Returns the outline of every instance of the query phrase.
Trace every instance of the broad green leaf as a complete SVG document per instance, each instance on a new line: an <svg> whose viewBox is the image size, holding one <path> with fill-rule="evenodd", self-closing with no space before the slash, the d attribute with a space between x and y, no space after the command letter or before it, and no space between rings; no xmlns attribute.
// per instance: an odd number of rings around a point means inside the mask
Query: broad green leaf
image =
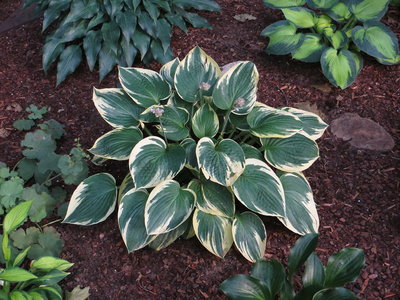
<svg viewBox="0 0 400 300"><path fill-rule="evenodd" d="M119 26L121 29L123 35L128 42L133 35L135 31L136 27L137 18L135 13L131 10L125 10L127 11L122 12L124 11L119 12L117 16L116 17L116 22Z"/></svg>
<svg viewBox="0 0 400 300"><path fill-rule="evenodd" d="M262 153L255 147L247 144L242 144L241 146L244 152L246 160L251 158L256 159L262 161L264 160Z"/></svg>
<svg viewBox="0 0 400 300"><path fill-rule="evenodd" d="M19 204L11 209L4 218L3 223L3 228L4 234L8 234L19 227L26 219L28 216L28 214L32 204L32 201L27 201Z"/></svg>
<svg viewBox="0 0 400 300"><path fill-rule="evenodd" d="M285 204L284 191L281 182L272 169L265 163L260 160L251 158L246 160L245 170L239 177L233 185L232 188L239 201L249 209L260 214L270 216L285 216Z"/></svg>
<svg viewBox="0 0 400 300"><path fill-rule="evenodd" d="M348 48L349 39L344 31L338 30L335 31L332 27L328 27L323 30L324 35L329 41L333 48L336 49Z"/></svg>
<svg viewBox="0 0 400 300"><path fill-rule="evenodd" d="M118 42L121 32L119 26L113 21L107 23L103 23L102 28L101 26L101 31L104 42L104 46L107 46L107 48L111 49L114 53L116 56L118 53Z"/></svg>
<svg viewBox="0 0 400 300"><path fill-rule="evenodd" d="M242 131L249 131L250 129L249 125L247 122L247 115L242 115L230 114L229 116L229 120L233 127Z"/></svg>
<svg viewBox="0 0 400 300"><path fill-rule="evenodd" d="M172 30L172 28L168 21L165 18L161 18L157 20L157 36L161 43L164 54L165 53L170 49L170 45Z"/></svg>
<svg viewBox="0 0 400 300"><path fill-rule="evenodd" d="M346 248L331 256L330 255L325 271L325 287L339 287L344 285L349 282L355 281L360 274L361 270L365 264L365 258L363 249L353 248Z"/></svg>
<svg viewBox="0 0 400 300"><path fill-rule="evenodd" d="M180 141L188 137L189 133L189 129L185 126L189 119L189 113L185 109L168 105L163 106L159 106L162 110L162 114L160 118L159 134L164 135L167 139L175 141ZM157 106L153 106L149 108L150 112L154 107L156 110Z"/></svg>
<svg viewBox="0 0 400 300"><path fill-rule="evenodd" d="M2 236L2 255L5 262L6 263L10 262L12 257L12 249L9 244L9 238L7 233L5 231L4 234Z"/></svg>
<svg viewBox="0 0 400 300"><path fill-rule="evenodd" d="M216 11L220 11L221 9L217 2L216 1L208 0L199 0L195 1L187 0L174 0L174 4L182 5L185 7L195 8L195 9L199 10Z"/></svg>
<svg viewBox="0 0 400 300"><path fill-rule="evenodd" d="M379 21L385 14L388 8L389 0L349 0L348 6L350 10L358 20L362 22L371 21Z"/></svg>
<svg viewBox="0 0 400 300"><path fill-rule="evenodd" d="M328 126L318 115L311 112L306 111L295 108L290 107L286 107L282 109L286 111L287 111L297 116L302 122L303 127L302 129L302 133L306 135L312 139L315 140L319 139L321 137Z"/></svg>
<svg viewBox="0 0 400 300"><path fill-rule="evenodd" d="M300 119L293 114L289 113L263 105L255 107L247 116L247 122L250 127L250 133L258 137L263 138L283 138L292 136L298 132L302 129L302 123Z"/></svg>
<svg viewBox="0 0 400 300"><path fill-rule="evenodd" d="M63 0L59 1L50 1L47 8L44 12L43 24L42 28L42 32L44 32L48 27L52 23L57 19L59 18L61 13L69 8L70 4L70 0Z"/></svg>
<svg viewBox="0 0 400 300"><path fill-rule="evenodd" d="M37 278L37 276L36 276L30 272L18 267L10 267L12 268L7 268L3 270L0 274L0 280L4 281L13 282L22 282Z"/></svg>
<svg viewBox="0 0 400 300"><path fill-rule="evenodd" d="M212 94L214 105L223 110L230 110L235 114L241 115L248 114L255 104L257 95L257 87L259 76L256 66L251 62L241 62L230 69L225 73L217 83Z"/></svg>
<svg viewBox="0 0 400 300"><path fill-rule="evenodd" d="M87 178L78 185L71 197L65 219L64 219L63 223L67 223L79 225L91 225L99 223L103 221L114 211L117 197L117 189L115 179L110 174L104 173L98 173Z"/></svg>
<svg viewBox="0 0 400 300"><path fill-rule="evenodd" d="M221 72L216 62L202 50L198 47L196 47L188 53L182 62L177 67L174 80L175 88L180 97L185 101L193 103L200 100L200 93L204 96L211 96L214 86L221 74Z"/></svg>
<svg viewBox="0 0 400 300"><path fill-rule="evenodd" d="M22 263L25 259L27 255L30 250L31 247L30 246L26 248L16 256L12 265L13 267L17 267L22 264ZM4 248L3 250L3 254L5 257L4 252Z"/></svg>
<svg viewBox="0 0 400 300"><path fill-rule="evenodd" d="M261 284L267 287L270 292L272 297L279 293L282 287L286 277L285 270L282 264L278 262L278 261L274 259L270 260L260 259L253 266L251 272L251 277L259 280Z"/></svg>
<svg viewBox="0 0 400 300"><path fill-rule="evenodd" d="M260 281L248 275L240 274L226 280L220 285L220 289L232 300L265 300L272 299L267 290L261 286Z"/></svg>
<svg viewBox="0 0 400 300"><path fill-rule="evenodd" d="M322 54L325 49L326 49L326 45L323 41L321 35L310 33L308 33L303 35L302 41L298 48L292 52L292 57L295 59L306 62L319 62Z"/></svg>
<svg viewBox="0 0 400 300"><path fill-rule="evenodd" d="M145 207L145 222L147 233L151 235L156 234L161 234L166 233L175 229L188 219L194 209L195 199L195 194L189 189L181 188L178 182L171 180L166 180L155 187L150 194Z"/></svg>
<svg viewBox="0 0 400 300"><path fill-rule="evenodd" d="M130 154L135 145L143 138L142 132L138 128L132 127L130 128L117 128L105 134L96 140L93 146L89 151L93 154L97 156L109 159L120 160L125 160L129 159Z"/></svg>
<svg viewBox="0 0 400 300"><path fill-rule="evenodd" d="M114 49L104 42L103 41L103 46L100 51L99 54L99 78L101 82L109 72L113 70L114 66L117 64L118 58L117 54L116 54Z"/></svg>
<svg viewBox="0 0 400 300"><path fill-rule="evenodd" d="M395 61L398 56L400 55L398 41L395 34L386 26L382 23L378 22L369 22L364 24L364 26L356 26L352 31L352 38L357 47L362 51L376 58Z"/></svg>
<svg viewBox="0 0 400 300"><path fill-rule="evenodd" d="M303 38L303 34L297 33L297 27L291 22L287 20L282 20L272 24L267 27L262 31L261 35L269 37L269 42L266 51L269 54L281 55L285 55L290 53L297 49L301 43Z"/></svg>
<svg viewBox="0 0 400 300"><path fill-rule="evenodd" d="M336 29L335 26L332 21L332 20L333 19L326 15L318 15L316 21L315 29L318 34L322 34L326 28L329 28Z"/></svg>
<svg viewBox="0 0 400 300"><path fill-rule="evenodd" d="M101 31L99 30L92 30L88 32L83 40L83 48L84 48L87 61L90 71L93 71L94 68L96 63L99 52L100 52L102 39Z"/></svg>
<svg viewBox="0 0 400 300"><path fill-rule="evenodd" d="M62 40L55 38L51 38L47 40L43 47L42 65L43 65L44 72L47 73L51 65L59 56L63 51L65 47L64 43Z"/></svg>
<svg viewBox="0 0 400 300"><path fill-rule="evenodd" d="M171 46L165 49L167 50L163 50L161 41L157 39L153 39L150 46L151 52L152 57L153 55L153 59L157 60L159 63L164 64L170 61L174 57ZM148 59L149 63L152 59L146 57L143 61L147 64L149 64L146 62ZM150 53L147 54L150 55Z"/></svg>
<svg viewBox="0 0 400 300"><path fill-rule="evenodd" d="M318 241L318 234L307 234L296 241L295 245L291 248L288 259L288 268L289 278L292 278L293 274L302 266L311 254L315 251Z"/></svg>
<svg viewBox="0 0 400 300"><path fill-rule="evenodd" d="M174 178L184 167L186 160L186 153L183 147L179 145L166 145L163 139L155 136L151 136L140 141L132 150L129 160L129 167L134 182L137 188L146 188L153 187L166 180Z"/></svg>
<svg viewBox="0 0 400 300"><path fill-rule="evenodd" d="M161 100L167 99L170 95L170 87L157 72L150 70L138 68L127 68L119 67L119 79L121 84L125 91L137 104L146 108L151 106L155 104L159 104Z"/></svg>
<svg viewBox="0 0 400 300"><path fill-rule="evenodd" d="M160 73L164 80L168 82L172 88L173 86L174 88L174 79L176 71L177 68L180 62L179 58L176 58L163 65L160 70Z"/></svg>
<svg viewBox="0 0 400 300"><path fill-rule="evenodd" d="M306 2L306 0L263 0L264 4L272 8L283 8L300 6L304 5Z"/></svg>
<svg viewBox="0 0 400 300"><path fill-rule="evenodd" d="M233 217L235 212L235 203L233 194L225 187L213 182L209 181L202 182L201 180L194 179L189 183L188 188L196 194L196 207L202 211L206 213L226 217Z"/></svg>
<svg viewBox="0 0 400 300"><path fill-rule="evenodd" d="M144 217L146 203L148 198L148 194L146 190L138 190L132 189L123 196L118 211L118 222L120 231L125 244L129 252L135 251L144 247L152 241L155 237L147 234Z"/></svg>
<svg viewBox="0 0 400 300"><path fill-rule="evenodd" d="M212 26L210 26L207 20L207 19L204 18L195 13L188 12L184 11L182 14L185 20L191 24L194 28L202 28L213 29Z"/></svg>
<svg viewBox="0 0 400 300"><path fill-rule="evenodd" d="M97 110L105 121L114 127L124 127L139 126L139 115L145 110L139 106L125 93L123 89L112 88L106 89L98 89L94 88L93 95L93 101Z"/></svg>
<svg viewBox="0 0 400 300"><path fill-rule="evenodd" d="M188 226L191 222L190 218L187 219L187 220L175 229L166 233L158 235L149 243L149 247L157 251L158 251L167 247L171 244L183 234L185 233Z"/></svg>
<svg viewBox="0 0 400 300"><path fill-rule="evenodd" d="M209 138L205 137L198 142L196 149L196 155L198 160L198 164L207 180L208 179L225 186L231 186L241 174L244 170L245 164L245 158L244 153L239 144L234 141L229 139L225 139L219 142L215 145L213 141Z"/></svg>
<svg viewBox="0 0 400 300"><path fill-rule="evenodd" d="M309 28L313 27L316 23L316 17L315 13L311 10L303 7L292 7L290 8L286 8L282 9L283 15L284 13L285 18L293 23L299 28Z"/></svg>
<svg viewBox="0 0 400 300"><path fill-rule="evenodd" d="M322 54L321 59L321 64L322 70L324 74L332 84L341 88L342 89L346 88L353 83L356 78L357 74L357 68L355 60L353 56L349 50L337 50L330 47L325 50Z"/></svg>
<svg viewBox="0 0 400 300"><path fill-rule="evenodd" d="M341 1L328 10L327 9L327 14L336 21L340 22L344 22L344 21L349 19L352 15L352 14L349 9L345 2Z"/></svg>
<svg viewBox="0 0 400 300"><path fill-rule="evenodd" d="M351 291L341 287L337 288L331 288L322 290L315 294L312 300L338 300L336 299L345 300L356 300L357 296L352 292Z"/></svg>
<svg viewBox="0 0 400 300"><path fill-rule="evenodd" d="M233 222L232 229L233 239L236 246L242 255L249 261L254 262L259 259L263 257L265 252L267 235L265 227L263 222L256 214L249 212L243 212L242 214L236 215Z"/></svg>
<svg viewBox="0 0 400 300"><path fill-rule="evenodd" d="M123 56L125 60L128 67L132 66L136 57L137 53L137 50L133 44L133 42L131 41L127 41L126 39L122 39L121 43L121 47L123 54Z"/></svg>
<svg viewBox="0 0 400 300"><path fill-rule="evenodd" d="M75 71L75 70L81 62L82 60L82 51L80 46L78 45L71 45L67 47L66 47L61 54L59 62L57 66L57 85L58 85L63 81L64 81L67 76Z"/></svg>
<svg viewBox="0 0 400 300"><path fill-rule="evenodd" d="M130 173L128 173L125 177L120 186L119 185L118 198L118 203L120 203L122 199L123 196L132 189L136 188L135 187L133 180Z"/></svg>
<svg viewBox="0 0 400 300"><path fill-rule="evenodd" d="M232 222L230 218L223 217L205 213L200 210L196 209L193 216L193 226L197 237L203 246L209 251L215 255L222 258L224 257L231 247L233 243L232 228Z"/></svg>
<svg viewBox="0 0 400 300"><path fill-rule="evenodd" d="M324 285L325 279L325 269L322 263L314 251L307 259L305 269L302 278L304 287L317 286L318 286L320 290Z"/></svg>
<svg viewBox="0 0 400 300"><path fill-rule="evenodd" d="M285 196L286 214L284 218L279 218L280 221L290 230L301 235L318 232L319 224L319 219L311 188L305 177L298 173L287 173L279 177L283 187Z"/></svg>
<svg viewBox="0 0 400 300"><path fill-rule="evenodd" d="M58 258L49 256L46 256L42 257L37 260L32 261L30 265L32 269L38 269L46 271L49 271L53 269L56 269L60 271L64 271L70 268L73 264L65 260Z"/></svg>
<svg viewBox="0 0 400 300"><path fill-rule="evenodd" d="M322 10L328 9L332 7L338 3L340 1L338 0L307 0L307 4L311 7L317 9L324 9Z"/></svg>
<svg viewBox="0 0 400 300"><path fill-rule="evenodd" d="M218 133L219 125L219 120L217 115L213 108L207 103L204 103L195 113L191 120L192 124L192 129L195 135L200 139L206 137L212 138Z"/></svg>
<svg viewBox="0 0 400 300"><path fill-rule="evenodd" d="M9 294L9 298L4 298L2 299L19 300L23 300L30 299L28 293L24 291L14 290Z"/></svg>
<svg viewBox="0 0 400 300"><path fill-rule="evenodd" d="M136 29L134 34L132 38L134 45L140 52L141 56L142 61L143 60L150 46L151 37L139 29Z"/></svg>

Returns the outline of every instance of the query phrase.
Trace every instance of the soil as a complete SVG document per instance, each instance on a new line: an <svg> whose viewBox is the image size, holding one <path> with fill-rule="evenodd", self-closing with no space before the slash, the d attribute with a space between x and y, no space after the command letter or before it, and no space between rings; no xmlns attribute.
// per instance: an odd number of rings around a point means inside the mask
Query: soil
<svg viewBox="0 0 400 300"><path fill-rule="evenodd" d="M366 265L359 279L349 286L362 299L400 299L400 244L399 157L400 66L384 66L369 58L365 59L365 67L354 84L346 90L341 90L328 84L318 65L292 61L288 56L268 56L264 52L267 40L259 35L263 28L282 17L280 12L269 9L260 1L230 0L218 0L222 8L222 13L200 12L214 26L214 30L189 29L188 35L176 29L172 41L173 51L181 58L197 44L221 65L237 60L251 60L256 64L260 75L258 100L272 106L293 106L297 103L307 101L325 114L327 123L347 111L376 121L391 134L397 144L392 151L383 153L353 149L349 143L337 139L328 131L319 141L321 158L305 173L313 189L321 223L318 253L325 263L328 256L345 247L357 247L365 249ZM226 299L218 287L223 280L238 273L247 273L252 266L233 248L223 260L212 255L195 239L178 241L167 248L158 252L148 248L128 254L119 233L115 213L106 221L90 228L59 224L57 228L65 241L62 257L76 263L71 269L72 274L64 280L63 286L71 291L74 286L90 286L91 299ZM65 152L73 145L75 137L79 137L84 147L89 148L96 138L110 129L97 112L91 100L92 87L114 87L117 77L116 69L99 85L97 72L91 73L83 63L76 72L56 89L54 68L45 77L41 64L41 53L44 37L41 33L41 20L36 20L23 26L0 34L0 128L6 128L10 134L7 138L0 138L0 160L12 165L22 157L19 144L24 134L12 129L12 122L22 117L25 113L6 109L15 102L24 108L31 104L50 107L47 118L53 118L66 125L67 134L60 145ZM268 234L266 257L273 257L285 262L290 247L298 237L287 230L273 218L264 218ZM110 172L121 181L127 170L127 163L109 163L104 166L91 168L92 174L99 171ZM400 37L399 9L391 8L383 20ZM18 6L16 0L1 0L0 22L6 19ZM248 13L258 19L242 22L234 20L234 15ZM149 67L158 71L160 66L155 62Z"/></svg>

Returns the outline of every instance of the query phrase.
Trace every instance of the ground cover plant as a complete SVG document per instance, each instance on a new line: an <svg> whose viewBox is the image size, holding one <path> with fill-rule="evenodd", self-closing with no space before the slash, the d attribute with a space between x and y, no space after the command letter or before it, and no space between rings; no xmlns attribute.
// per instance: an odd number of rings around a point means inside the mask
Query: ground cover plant
<svg viewBox="0 0 400 300"><path fill-rule="evenodd" d="M170 44L173 26L177 26L184 31L188 31L186 26L187 22L194 27L212 28L206 20L195 13L186 10L191 9L217 11L221 9L214 0L105 0L100 1L80 0L25 0L25 6L29 6L35 3L38 11L44 11L43 31L47 30L52 23L56 22L56 29L47 36L43 50L43 68L46 74L52 64L57 61L57 85L61 83L69 74L73 73L83 60L84 52L89 67L92 72L98 60L100 81L111 71L116 64L123 66L131 66L139 52L143 62L150 63L154 59L164 64L173 58L173 54Z"/></svg>
<svg viewBox="0 0 400 300"><path fill-rule="evenodd" d="M356 280L365 264L364 251L357 248L344 248L337 253L329 257L327 265L323 266L322 262L315 253L318 239L318 234L307 234L299 239L291 249L288 259L287 268L287 274L283 265L275 259L268 260L264 259L258 260L253 266L250 275L240 274L226 280L221 284L221 288L226 295L231 299L235 299L239 300L248 299L272 300L277 298L287 300L295 299L330 300L348 300L357 299L356 295L349 290L342 287L343 285ZM306 264L303 272L302 279L303 284L298 292L295 292L294 279L296 274L301 268L304 263Z"/></svg>
<svg viewBox="0 0 400 300"><path fill-rule="evenodd" d="M284 55L291 54L294 59L306 62L320 62L323 73L332 84L344 89L353 83L363 67L363 61L362 52L375 58L380 64L392 65L400 63L400 55L398 41L396 35L385 25L380 20L385 14L388 8L389 0L378 1L374 0L288 0L284 1L264 0L265 4L272 8L281 9L286 19L272 24L263 30L262 35L270 38L266 50L268 54ZM309 8L303 7L306 3Z"/></svg>
<svg viewBox="0 0 400 300"><path fill-rule="evenodd" d="M147 246L157 249L166 247L180 236L189 237L195 235L207 250L220 257L224 257L233 243L247 260L254 261L263 256L266 245L266 228L257 214L277 217L289 229L299 234L318 232L319 221L310 186L301 172L309 167L318 157L318 147L315 140L322 135L327 125L315 114L292 108L275 109L256 101L258 72L254 64L248 61L237 64L223 74L214 60L197 46L181 61L176 59L164 65L159 72L137 68L119 68L119 77L122 88L94 90L93 101L100 114L114 129L100 137L89 151L95 155L107 159L128 160L130 172L118 189L114 177L107 173L96 174L83 181L73 193L64 222L73 224L90 225L104 221L114 210L118 201L118 222L123 239L130 252ZM249 211L237 209L236 201L245 206Z"/></svg>

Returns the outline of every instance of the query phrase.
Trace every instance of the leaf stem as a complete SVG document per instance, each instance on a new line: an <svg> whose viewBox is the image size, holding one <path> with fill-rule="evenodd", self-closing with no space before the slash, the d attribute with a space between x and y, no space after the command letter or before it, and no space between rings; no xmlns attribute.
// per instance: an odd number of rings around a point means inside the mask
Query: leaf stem
<svg viewBox="0 0 400 300"><path fill-rule="evenodd" d="M57 219L46 224L42 226L41 227L43 228L59 222L63 220L63 218L58 218L60 219Z"/></svg>
<svg viewBox="0 0 400 300"><path fill-rule="evenodd" d="M143 131L149 136L153 135L152 134L149 129L144 126L146 125L143 125Z"/></svg>
<svg viewBox="0 0 400 300"><path fill-rule="evenodd" d="M168 143L165 133L164 128L162 122L161 117L159 117L159 121L161 126L161 130L166 144L168 147Z"/></svg>
<svg viewBox="0 0 400 300"><path fill-rule="evenodd" d="M229 120L229 117L231 113L230 109L226 114L224 118L224 122L222 128L219 138L222 139L225 133L226 128Z"/></svg>
<svg viewBox="0 0 400 300"><path fill-rule="evenodd" d="M344 31L348 29L348 28L353 26L357 23L357 19L356 19L355 15L352 15L348 21L344 26L342 29Z"/></svg>

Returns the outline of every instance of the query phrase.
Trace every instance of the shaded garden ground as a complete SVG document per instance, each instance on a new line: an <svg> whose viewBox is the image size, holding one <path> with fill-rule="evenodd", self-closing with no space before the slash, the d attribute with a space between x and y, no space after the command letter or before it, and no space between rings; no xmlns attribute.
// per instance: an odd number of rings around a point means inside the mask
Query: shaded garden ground
<svg viewBox="0 0 400 300"><path fill-rule="evenodd" d="M293 61L288 57L266 55L263 51L267 40L258 35L266 26L281 18L280 13L266 8L261 1L219 0L222 13L202 13L214 27L213 31L202 29L189 29L188 36L177 28L172 39L173 52L181 58L197 44L221 65L238 60L252 60L260 73L258 100L272 106L294 106L298 103L306 101L315 106L325 115L325 121L330 122L344 112L353 112L378 122L391 134L397 144L392 151L384 153L357 150L332 135L329 129L319 142L321 158L305 174L313 189L321 222L318 254L326 261L327 257L345 247L362 247L366 254L366 265L360 277L352 287L361 299L400 299L400 235L399 168L400 108L400 66L383 66L371 59L366 59L364 69L352 86L343 91L328 84L318 65ZM218 288L223 280L235 274L248 272L251 265L232 248L223 261L209 253L196 239L178 241L159 253L147 248L128 255L119 233L115 213L107 222L88 228L59 224L57 228L66 242L62 257L75 263L70 275L64 282L64 286L70 289L77 285L90 286L91 299L226 299ZM31 104L50 107L47 118L53 118L66 125L67 134L61 145L67 152L78 136L85 149L91 147L96 138L109 130L108 125L101 119L91 100L92 87L114 87L117 79L116 69L99 85L97 73L91 73L84 64L57 89L54 68L46 78L41 67L41 49L44 37L41 33L41 20L36 20L26 25L0 34L0 128L6 129L9 135L0 139L0 160L12 165L21 158L19 144L24 134L12 129L12 122L22 117L24 113L16 111L16 103L24 108ZM273 218L264 218L268 235L266 256L285 261L290 247L298 238ZM120 180L128 172L126 163L108 163L102 167L93 167L92 171L110 172ZM400 37L399 10L391 9L383 21ZM4 20L19 6L11 0L3 0L0 9L0 21ZM258 19L241 23L232 17L244 13L251 14ZM158 70L160 66L154 63L150 68Z"/></svg>

